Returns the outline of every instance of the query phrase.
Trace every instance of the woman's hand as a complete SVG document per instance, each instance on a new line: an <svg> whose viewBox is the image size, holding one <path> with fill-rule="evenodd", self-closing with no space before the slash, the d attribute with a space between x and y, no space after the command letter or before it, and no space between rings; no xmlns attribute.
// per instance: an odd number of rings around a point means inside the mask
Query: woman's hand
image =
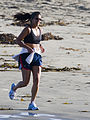
<svg viewBox="0 0 90 120"><path fill-rule="evenodd" d="M35 51L30 47L27 47L28 52L31 53Z"/></svg>
<svg viewBox="0 0 90 120"><path fill-rule="evenodd" d="M42 53L46 52L45 51L45 50L41 44L40 43L40 48Z"/></svg>

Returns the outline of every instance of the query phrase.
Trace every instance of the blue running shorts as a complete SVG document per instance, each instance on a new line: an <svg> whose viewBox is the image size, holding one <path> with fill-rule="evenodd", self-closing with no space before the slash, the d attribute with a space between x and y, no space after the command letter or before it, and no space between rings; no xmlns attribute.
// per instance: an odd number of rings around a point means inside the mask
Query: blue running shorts
<svg viewBox="0 0 90 120"><path fill-rule="evenodd" d="M29 65L26 61L26 58L31 54L29 53L24 53L19 56L18 66L19 64L19 69L23 69L21 68L28 70L32 70L32 67L35 66L41 66L42 64L42 58L40 54L36 53L34 53L34 56L32 61Z"/></svg>

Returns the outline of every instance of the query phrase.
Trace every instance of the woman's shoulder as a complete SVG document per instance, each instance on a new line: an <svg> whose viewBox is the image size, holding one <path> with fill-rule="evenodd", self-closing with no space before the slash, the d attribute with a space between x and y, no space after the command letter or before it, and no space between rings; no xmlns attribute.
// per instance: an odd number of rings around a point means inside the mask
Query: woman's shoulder
<svg viewBox="0 0 90 120"><path fill-rule="evenodd" d="M26 31L28 33L32 32L31 31L31 30L30 26L26 26L24 29L24 31Z"/></svg>
<svg viewBox="0 0 90 120"><path fill-rule="evenodd" d="M27 30L31 31L31 27L29 25L25 27L27 28L25 29L29 29Z"/></svg>

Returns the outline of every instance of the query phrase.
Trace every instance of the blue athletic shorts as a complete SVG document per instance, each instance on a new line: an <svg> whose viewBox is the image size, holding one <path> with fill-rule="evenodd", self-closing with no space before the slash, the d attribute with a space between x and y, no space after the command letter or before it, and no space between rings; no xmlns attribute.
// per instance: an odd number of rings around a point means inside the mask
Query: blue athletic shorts
<svg viewBox="0 0 90 120"><path fill-rule="evenodd" d="M18 64L19 62L18 66L19 64L19 69L22 69L23 68L27 70L32 70L32 67L35 66L41 66L42 64L42 58L40 54L36 53L34 53L34 56L32 61L29 65L26 61L26 58L31 54L29 53L24 53L20 55L19 58Z"/></svg>

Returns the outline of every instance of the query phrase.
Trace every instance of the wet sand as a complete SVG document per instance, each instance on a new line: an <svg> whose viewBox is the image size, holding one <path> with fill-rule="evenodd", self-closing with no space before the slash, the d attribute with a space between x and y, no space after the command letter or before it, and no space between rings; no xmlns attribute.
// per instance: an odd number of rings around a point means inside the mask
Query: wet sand
<svg viewBox="0 0 90 120"><path fill-rule="evenodd" d="M89 0L55 0L48 0L40 1L32 0L34 1L26 0L27 1L21 0L22 1L16 0L12 1L8 0L0 1L0 33L11 33L17 36L21 31L24 27L9 25L14 22L12 15L14 15L18 12L31 12L35 10L40 10L45 21L46 22L54 21L59 19L67 25L60 26L62 25L49 25L42 27L44 33L50 32L55 35L60 35L58 36L65 38L62 40L53 40L43 41L42 43L46 50L42 55L43 59L43 67L50 68L54 70L47 72L42 72L39 91L36 99L36 103L40 109L39 111L28 111L27 108L30 101L31 96L32 76L30 82L28 86L17 91L15 99L11 101L8 96L9 91L11 83L17 83L21 78L21 72L16 68L0 67L0 120L28 120L30 119L35 120L90 120L90 92L89 94L90 88L90 19L89 21L90 15L90 4ZM12 59L12 55L19 53L21 48L16 45L4 44L0 44L0 65L3 65L5 63L9 63L13 64L17 66L17 62ZM57 72L54 68L66 68L64 67L71 68L80 68L80 70L61 71Z"/></svg>
<svg viewBox="0 0 90 120"><path fill-rule="evenodd" d="M90 111L89 102L90 104L89 97L89 82L88 84L89 79L88 76L90 75L89 73L71 72L43 72L42 75L40 84L40 88L37 97L36 102L40 109L41 110L33 112L31 111L27 111L27 107L30 101L30 91L32 83L32 79L31 77L31 82L26 88L20 89L17 91L16 98L13 100L9 100L8 93L10 88L9 88L12 81L16 83L20 78L21 80L21 73L19 72L8 71L4 72L0 72L0 78L4 80L2 81L0 82L1 86L0 91L0 95L2 96L0 102L0 116L4 115L4 119L7 114L10 120L11 119L16 115L16 118L14 119L19 119L17 118L22 117L22 119L27 119L31 117L38 119L45 120L43 119L48 118L48 120L52 119L71 120L89 120L90 116ZM37 116L29 115L27 114L32 113L36 115ZM23 115L24 113L25 115L25 116ZM4 79L3 78L4 75Z"/></svg>

